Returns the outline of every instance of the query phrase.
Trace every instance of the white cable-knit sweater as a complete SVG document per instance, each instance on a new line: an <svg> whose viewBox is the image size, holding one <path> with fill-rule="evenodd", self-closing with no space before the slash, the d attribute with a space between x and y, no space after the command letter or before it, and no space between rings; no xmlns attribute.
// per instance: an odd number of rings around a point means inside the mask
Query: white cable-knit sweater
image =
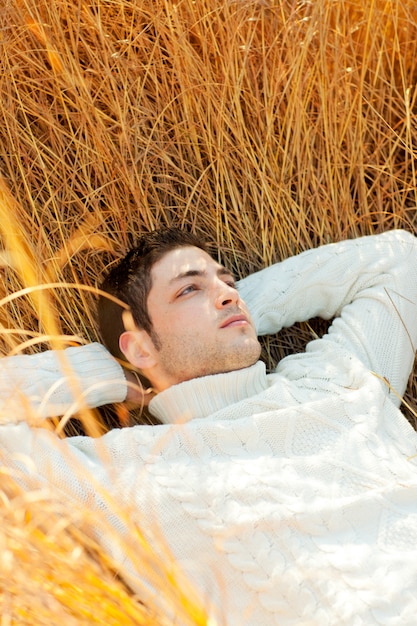
<svg viewBox="0 0 417 626"><path fill-rule="evenodd" d="M244 279L238 286L250 309L260 334L275 333L285 326L317 316L335 318L327 335L308 344L306 352L283 359L272 374L266 374L263 363L238 371L196 379L170 388L152 399L150 410L165 424L114 430L98 440L82 437L60 441L50 432L20 423L0 426L0 447L8 464L24 468L23 457L30 457L27 473L46 478L72 497L83 500L90 507L105 507L102 487L132 507L132 515L149 524L149 532L161 533L176 560L185 568L221 624L232 626L307 626L416 625L417 612L417 436L398 408L414 359L417 331L417 240L408 233L397 231L326 246L301 254ZM40 416L66 411L73 401L55 352L41 355L3 359L1 389L3 421L21 416L17 384ZM90 405L123 400L126 390L121 370L101 346L95 345L65 351ZM123 522L114 517L113 525L122 535Z"/></svg>

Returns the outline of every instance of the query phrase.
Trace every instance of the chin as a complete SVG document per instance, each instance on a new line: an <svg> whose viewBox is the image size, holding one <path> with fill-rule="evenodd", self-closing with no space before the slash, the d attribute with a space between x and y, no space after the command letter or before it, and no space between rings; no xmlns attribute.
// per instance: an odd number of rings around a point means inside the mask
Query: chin
<svg viewBox="0 0 417 626"><path fill-rule="evenodd" d="M261 353L261 349L259 344L259 348L254 346L254 349L245 353L246 354L236 355L238 358L232 360L230 363L228 368L223 371L233 371L243 369L250 367L256 363L259 359Z"/></svg>

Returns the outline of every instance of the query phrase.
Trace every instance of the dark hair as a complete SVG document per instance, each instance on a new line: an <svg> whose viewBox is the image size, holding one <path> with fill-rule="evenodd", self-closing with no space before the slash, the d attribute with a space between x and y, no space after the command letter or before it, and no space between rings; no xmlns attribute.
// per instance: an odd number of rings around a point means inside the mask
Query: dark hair
<svg viewBox="0 0 417 626"><path fill-rule="evenodd" d="M207 252L207 244L196 235L178 228L167 228L153 231L142 236L135 247L128 252L124 258L111 269L100 286L101 290L115 297L128 305L134 321L137 326L152 335L152 322L148 313L147 300L152 285L151 270L154 264L170 251L179 247L194 246ZM104 295L100 295L97 308L99 328L102 340L107 349L117 358L124 359L119 347L119 337L126 330L124 325L122 316L125 309Z"/></svg>

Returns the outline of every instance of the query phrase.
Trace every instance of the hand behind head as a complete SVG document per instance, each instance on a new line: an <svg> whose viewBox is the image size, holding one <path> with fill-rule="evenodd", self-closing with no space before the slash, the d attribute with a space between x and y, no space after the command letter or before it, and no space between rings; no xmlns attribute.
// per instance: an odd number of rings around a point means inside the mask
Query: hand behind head
<svg viewBox="0 0 417 626"><path fill-rule="evenodd" d="M128 404L130 408L141 408L148 405L151 399L155 396L155 392L152 387L145 387L142 383L138 373L132 370L124 369L124 373L127 381L127 395L125 401Z"/></svg>

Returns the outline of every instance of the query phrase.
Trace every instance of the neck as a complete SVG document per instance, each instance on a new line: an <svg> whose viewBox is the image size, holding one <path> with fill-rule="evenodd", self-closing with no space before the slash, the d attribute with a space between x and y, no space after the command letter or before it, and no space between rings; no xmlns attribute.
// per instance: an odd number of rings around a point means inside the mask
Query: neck
<svg viewBox="0 0 417 626"><path fill-rule="evenodd" d="M164 423L183 423L192 419L208 418L219 411L259 393L268 386L264 364L259 361L254 365L244 369L197 378L174 385L163 391L151 400L149 407L151 413Z"/></svg>

